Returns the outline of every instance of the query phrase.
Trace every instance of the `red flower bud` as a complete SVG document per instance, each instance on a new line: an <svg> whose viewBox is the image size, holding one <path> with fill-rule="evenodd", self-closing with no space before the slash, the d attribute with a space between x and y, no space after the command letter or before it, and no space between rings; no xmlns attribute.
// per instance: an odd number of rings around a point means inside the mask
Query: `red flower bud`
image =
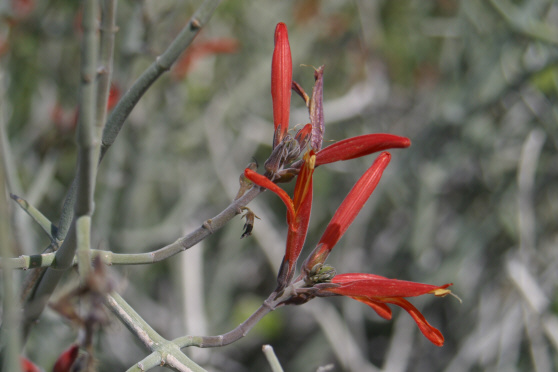
<svg viewBox="0 0 558 372"><path fill-rule="evenodd" d="M53 368L52 372L70 372L70 369L77 358L79 350L79 346L76 344L72 344L71 346L61 353L56 362Z"/></svg>
<svg viewBox="0 0 558 372"><path fill-rule="evenodd" d="M393 148L405 148L410 146L411 142L408 138L389 134L367 134L346 139L337 142L320 150L316 155L316 166L331 163L338 161L347 160L367 155L375 152Z"/></svg>
<svg viewBox="0 0 558 372"><path fill-rule="evenodd" d="M390 160L391 156L388 152L383 152L375 161L372 165L355 184L337 210L332 219L326 228L317 246L304 264L305 271L309 273L316 264L324 262L329 253L346 231L364 205L379 182L382 175Z"/></svg>
<svg viewBox="0 0 558 372"><path fill-rule="evenodd" d="M283 23L278 23L275 32L275 46L272 59L271 91L273 104L274 127L276 135L274 141L274 147L280 142L288 130L289 122L292 78L292 59L288 37L287 26Z"/></svg>
<svg viewBox="0 0 558 372"><path fill-rule="evenodd" d="M20 359L21 371L24 372L40 372L41 370L33 363L28 359L25 357L21 356Z"/></svg>

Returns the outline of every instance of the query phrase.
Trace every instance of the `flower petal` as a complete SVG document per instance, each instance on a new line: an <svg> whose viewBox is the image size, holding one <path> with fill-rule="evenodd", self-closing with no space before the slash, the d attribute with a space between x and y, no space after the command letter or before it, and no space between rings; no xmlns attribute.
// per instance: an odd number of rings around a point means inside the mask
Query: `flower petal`
<svg viewBox="0 0 558 372"><path fill-rule="evenodd" d="M280 142L288 130L289 122L292 76L292 59L288 37L287 26L283 23L278 23L275 32L275 46L272 59L271 91L273 103L273 112L275 133L279 133L275 137L274 147Z"/></svg>
<svg viewBox="0 0 558 372"><path fill-rule="evenodd" d="M431 342L437 346L443 346L444 342L444 338L441 332L426 321L425 317L421 314L419 310L414 307L411 303L406 300L402 298L391 298L389 299L385 299L382 301L389 303L394 304L401 307L408 312L417 324L420 330L426 338L428 338Z"/></svg>
<svg viewBox="0 0 558 372"><path fill-rule="evenodd" d="M304 264L305 269L308 273L317 263L323 263L331 250L346 231L366 202L377 185L381 177L384 170L387 166L391 157L389 153L384 152L376 159L372 165L357 182L350 191L334 215L323 234L317 246Z"/></svg>
<svg viewBox="0 0 558 372"><path fill-rule="evenodd" d="M293 205L294 203L295 216L292 225L289 225L285 255L279 272L278 279L280 288L288 283L294 274L294 268L304 244L307 234L312 204L312 177L314 170L315 156L312 150L304 155L304 163L299 173L295 187Z"/></svg>
<svg viewBox="0 0 558 372"><path fill-rule="evenodd" d="M342 140L324 148L316 154L316 166L334 162L347 160L367 155L375 152L393 148L405 148L410 146L411 142L408 138L389 134L367 134Z"/></svg>
<svg viewBox="0 0 558 372"><path fill-rule="evenodd" d="M413 297L428 294L435 294L441 291L447 294L451 291L446 289L451 283L439 286L395 279L390 279L371 274L338 274L332 279L332 283L340 284L340 286L331 288L330 291L336 293L347 296L364 296L372 298L382 299L388 297Z"/></svg>
<svg viewBox="0 0 558 372"><path fill-rule="evenodd" d="M385 304L379 301L375 301L371 299L366 297L356 296L351 296L351 298L366 304L372 308L379 316L385 319L390 320L392 317L392 313L390 308Z"/></svg>
<svg viewBox="0 0 558 372"><path fill-rule="evenodd" d="M73 344L68 348L62 352L55 363L52 372L69 372L71 368L78 356L79 351L79 347L77 344Z"/></svg>
<svg viewBox="0 0 558 372"><path fill-rule="evenodd" d="M286 192L266 177L246 167L244 174L248 179L259 186L263 187L270 190L280 197L282 201L283 201L287 208L287 221L290 227L294 223L295 217L295 211L293 202Z"/></svg>

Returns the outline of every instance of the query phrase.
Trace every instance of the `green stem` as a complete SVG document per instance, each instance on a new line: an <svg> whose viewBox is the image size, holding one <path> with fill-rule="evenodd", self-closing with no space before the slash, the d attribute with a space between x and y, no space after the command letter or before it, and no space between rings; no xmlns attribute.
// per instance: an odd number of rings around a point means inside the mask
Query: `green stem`
<svg viewBox="0 0 558 372"><path fill-rule="evenodd" d="M56 226L52 224L52 222L37 209L32 205L24 199L14 194L10 194L10 197L31 217L44 231L47 234L51 241L55 240L54 236L56 235Z"/></svg>
<svg viewBox="0 0 558 372"><path fill-rule="evenodd" d="M304 284L302 280L285 289L280 296L274 290L259 308L242 323L234 329L224 334L215 336L185 336L176 339L172 342L181 348L193 346L203 348L221 347L233 343L246 336L249 331L266 315L270 312L283 305L285 301L289 300L296 292L297 288L301 288Z"/></svg>
<svg viewBox="0 0 558 372"><path fill-rule="evenodd" d="M96 71L98 52L97 32L95 24L97 17L98 4L96 0L84 0L82 21L83 29L83 43L81 61L81 83L78 130L77 134L78 150L76 201L74 208L74 214L78 219L83 216L91 216L93 212L93 197L97 167L97 158L99 142L95 137L95 130ZM25 340L32 325L40 315L62 276L67 269L72 266L76 249L77 236L75 218L70 225L70 229L61 246L56 253L57 267L48 269L37 284L36 290L26 303L24 308L23 335ZM80 237L89 236L89 231L83 232L80 227ZM82 249L86 250L90 243L84 242L80 238L80 243L85 244ZM91 226L86 224L82 227L88 228Z"/></svg>
<svg viewBox="0 0 558 372"><path fill-rule="evenodd" d="M20 366L19 362L20 342L19 326L20 322L19 313L17 309L18 305L15 288L17 283L13 272L4 259L0 265L3 291L2 296L3 307L2 316L2 326L0 334L0 370L5 371L20 371ZM9 223L9 210L7 201L5 197L7 184L6 177L6 170L3 163L0 162L0 256L6 258L12 255L15 244L11 231Z"/></svg>
<svg viewBox="0 0 558 372"><path fill-rule="evenodd" d="M169 70L173 63L177 60L180 55L191 43L200 30L208 21L221 0L205 0L178 35L171 43L167 49L159 56L155 60L141 75L121 99L110 115L103 133L101 152L101 159L114 142L124 123L124 122L139 100L154 82L165 72Z"/></svg>
<svg viewBox="0 0 558 372"><path fill-rule="evenodd" d="M147 348L152 349L157 343L161 344L167 341L155 331L118 293L114 292L107 296L106 301L107 305L111 310L124 324Z"/></svg>
<svg viewBox="0 0 558 372"><path fill-rule="evenodd" d="M101 0L100 48L99 55L99 61L100 67L98 73L97 98L96 105L96 130L97 138L101 138L107 115L107 105L110 93L112 74L115 34L117 31L116 22L115 24L117 0Z"/></svg>
<svg viewBox="0 0 558 372"><path fill-rule="evenodd" d="M159 249L151 252L132 254L120 254L109 251L92 249L91 254L92 258L100 256L105 264L112 265L128 265L149 264L161 261L192 247L211 234L221 228L229 221L241 212L241 208L245 206L264 190L256 186L251 189L238 199L234 201L220 213L213 218L208 220L201 226L187 235L178 239L174 242ZM58 268L59 264L56 252L27 256L22 256L14 258L2 259L11 269L33 269L41 267L49 267ZM73 264L78 263L74 260Z"/></svg>
<svg viewBox="0 0 558 372"><path fill-rule="evenodd" d="M539 18L531 17L527 18L525 12L509 1L500 1L492 0L487 3L492 6L495 11L518 33L538 41L558 45L558 30L552 23L541 21L544 17Z"/></svg>
<svg viewBox="0 0 558 372"><path fill-rule="evenodd" d="M270 345L263 345L262 350L267 360L271 367L272 371L273 372L283 372L283 369L273 349Z"/></svg>
<svg viewBox="0 0 558 372"><path fill-rule="evenodd" d="M149 356L132 367L127 371L145 371L163 363L180 371L193 372L204 372L205 370L185 356L176 344L163 338L116 292L114 292L106 297L106 304L111 310L125 325L131 332L143 342L146 347L153 351Z"/></svg>

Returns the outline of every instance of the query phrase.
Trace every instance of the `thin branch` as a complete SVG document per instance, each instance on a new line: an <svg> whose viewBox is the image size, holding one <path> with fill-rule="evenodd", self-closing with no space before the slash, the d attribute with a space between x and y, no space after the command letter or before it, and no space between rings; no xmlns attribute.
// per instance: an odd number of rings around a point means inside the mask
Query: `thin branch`
<svg viewBox="0 0 558 372"><path fill-rule="evenodd" d="M274 352L273 347L269 345L263 345L262 350L267 360L271 367L272 371L273 372L283 372L283 369L275 353Z"/></svg>
<svg viewBox="0 0 558 372"><path fill-rule="evenodd" d="M101 148L99 162L101 162L109 148L113 144L125 121L137 103L153 83L165 72L169 70L172 65L178 58L183 51L188 47L204 25L208 22L214 11L219 4L221 0L205 0L196 11L187 24L164 52L145 70L131 87L123 96L111 113L103 129ZM75 186L76 180L74 179L66 197L61 214L59 225L59 234L58 239L63 240L70 226L73 216L73 206L75 202Z"/></svg>
<svg viewBox="0 0 558 372"><path fill-rule="evenodd" d="M144 253L130 254L120 254L102 250L91 250L92 259L100 255L104 263L110 265L128 265L149 264L161 261L166 259L192 247L222 227L237 215L241 213L241 208L245 206L256 197L264 190L256 186L247 192L240 198L234 201L220 213L213 218L208 220L201 226L187 235L178 239L174 242L154 251ZM14 258L2 259L1 262L7 262L8 267L12 269L33 269L43 267L51 267L58 268L58 263L55 252L51 252L35 255L21 256ZM78 263L74 259L73 264Z"/></svg>
<svg viewBox="0 0 558 372"><path fill-rule="evenodd" d="M93 209L93 197L97 167L98 141L95 137L94 127L95 123L96 73L98 45L96 24L98 5L96 0L84 0L82 23L83 27L83 41L81 67L81 83L78 131L77 135L79 151L78 155L76 201L74 208L74 215L78 217L91 216ZM26 302L24 310L24 340L28 336L31 326L40 315L66 269L72 266L76 248L76 227L74 221L70 226L69 235L64 241L56 253L57 269L48 268L37 284L36 290L32 297ZM80 231L80 236L89 235L89 232ZM82 242L87 245L82 249L87 249L89 242ZM87 229L88 224L79 224Z"/></svg>
<svg viewBox="0 0 558 372"><path fill-rule="evenodd" d="M274 310L278 303L271 303L266 301L249 317L242 323L234 329L224 334L213 336L183 336L172 341L181 348L192 346L203 348L221 347L237 341L247 335L250 330L266 315L270 312Z"/></svg>
<svg viewBox="0 0 558 372"><path fill-rule="evenodd" d="M224 334L213 336L184 336L173 340L174 344L181 348L193 346L203 348L221 347L233 343L246 336L253 327L266 315L270 312L281 306L292 297L293 293L295 293L297 288L304 286L304 280L293 284L289 287L279 296L277 292L272 292L259 308L242 323L234 329Z"/></svg>
<svg viewBox="0 0 558 372"><path fill-rule="evenodd" d="M126 372L143 372L155 367L161 365L162 361L162 355L158 352L152 352L152 353L126 370Z"/></svg>
<svg viewBox="0 0 558 372"><path fill-rule="evenodd" d="M5 183L6 191L12 193L16 192L19 193L23 191L16 169L14 159L8 138L6 124L6 114L5 101L4 76L0 72L0 159L3 176L3 180ZM19 253L28 253L32 252L31 247L31 241L28 233L29 227L21 217L25 217L18 211L8 208L8 213L5 217L12 221L12 230L15 237ZM2 194L2 197L6 194Z"/></svg>
<svg viewBox="0 0 558 372"><path fill-rule="evenodd" d="M163 337L158 334L121 296L118 293L114 292L106 298L106 304L110 309L124 324L147 348L152 349L153 345L157 343L161 343L165 341Z"/></svg>
<svg viewBox="0 0 558 372"><path fill-rule="evenodd" d="M3 260L0 267L2 270L2 326L0 334L0 370L7 371L18 371L20 368L19 362L20 344L19 326L20 322L18 307L18 302L15 290L17 284L16 277L13 272ZM8 215L9 215L8 204L5 197L7 184L6 177L5 164L0 161L0 257L8 257L13 254L12 250L15 245L11 232Z"/></svg>
<svg viewBox="0 0 558 372"><path fill-rule="evenodd" d="M119 30L115 24L117 0L101 0L100 50L99 53L99 61L100 67L98 73L97 100L96 101L96 124L97 138L101 138L103 129L105 125L107 114L107 106L111 84L115 34Z"/></svg>
<svg viewBox="0 0 558 372"><path fill-rule="evenodd" d="M200 30L208 21L221 0L205 0L178 35L167 48L164 53L157 57L153 63L148 67L125 94L116 106L109 117L103 133L101 153L101 159L114 142L125 121L137 103L143 95L156 80L165 72L169 70L173 63L177 60L180 55L191 43Z"/></svg>
<svg viewBox="0 0 558 372"><path fill-rule="evenodd" d="M117 293L113 292L112 294L107 296L106 301L107 305L132 333L142 341L146 347L153 351L149 356L132 367L127 371L145 371L163 363L168 365L180 371L193 372L204 372L204 369L185 356L177 345L163 338Z"/></svg>
<svg viewBox="0 0 558 372"><path fill-rule="evenodd" d="M54 242L57 229L55 225L45 216L37 209L32 205L22 198L14 194L10 194L10 196L30 217L40 226L50 239L50 240Z"/></svg>
<svg viewBox="0 0 558 372"><path fill-rule="evenodd" d="M558 29L552 24L548 22L544 22L534 17L525 17L528 16L526 12L508 1L500 1L491 0L488 3L514 30L520 34L538 41L558 45Z"/></svg>

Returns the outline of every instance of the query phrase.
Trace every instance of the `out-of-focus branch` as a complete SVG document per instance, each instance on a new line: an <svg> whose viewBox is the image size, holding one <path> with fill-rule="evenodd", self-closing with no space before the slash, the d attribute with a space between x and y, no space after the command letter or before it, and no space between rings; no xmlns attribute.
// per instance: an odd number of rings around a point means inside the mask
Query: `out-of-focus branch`
<svg viewBox="0 0 558 372"><path fill-rule="evenodd" d="M16 169L13 155L8 138L6 123L5 93L4 88L5 80L1 71L0 73L0 99L0 158L3 175L3 179L5 183L6 191L10 193L19 193L23 191ZM23 215L17 211L8 208L7 218L13 222L12 230L16 239L17 246L15 247L22 253L31 253L31 243L28 232L28 226L22 219Z"/></svg>
<svg viewBox="0 0 558 372"><path fill-rule="evenodd" d="M515 31L525 36L544 42L556 45L558 44L558 30L549 22L544 22L534 17L529 17L524 11L508 1L499 1L491 0L488 3Z"/></svg>
<svg viewBox="0 0 558 372"><path fill-rule="evenodd" d="M203 372L203 369L184 355L179 348L174 343L162 338L117 292L107 296L106 304L113 312L126 326L131 332L143 342L146 347L153 351L147 359L139 362L127 371L145 371L158 365L166 364L180 371L193 372Z"/></svg>
<svg viewBox="0 0 558 372"><path fill-rule="evenodd" d="M78 171L64 204L57 238L65 241L56 254L57 270L48 269L38 284L34 296L25 308L24 335L27 335L31 324L41 313L64 271L60 270L72 266L76 246L76 235L74 219L71 212L73 210L75 216L83 216L87 219L92 212L92 200L97 165L115 139L128 115L144 93L161 74L168 70L212 15L221 0L206 0L167 49L140 77L115 108L108 120L103 132L102 145L100 151L94 151L94 141L95 105L95 80L97 56L97 41L95 23L97 7L95 0L85 1L83 21L84 39L82 75L83 83L80 110L80 126L78 137L80 148ZM87 220L79 225L90 226ZM79 236L84 236L84 232L80 232Z"/></svg>
<svg viewBox="0 0 558 372"><path fill-rule="evenodd" d="M262 350L272 370L272 372L283 372L283 369L275 353L274 352L273 347L269 345L263 345Z"/></svg>
<svg viewBox="0 0 558 372"><path fill-rule="evenodd" d="M234 329L226 333L215 336L185 336L176 339L172 342L181 348L193 346L203 348L208 348L225 346L237 341L247 335L248 333L265 315L279 307L284 306L285 302L292 298L293 292L305 285L303 281L299 281L280 294L274 291L269 296L258 309L243 322Z"/></svg>
<svg viewBox="0 0 558 372"><path fill-rule="evenodd" d="M147 264L161 261L190 248L221 228L233 218L237 215L241 213L241 207L245 206L256 197L265 190L255 186L238 199L232 202L231 204L215 217L206 221L203 225L190 233L159 249L151 252L132 254L120 254L109 251L97 250L92 249L91 254L92 258L100 256L105 264L112 265L124 265ZM2 259L0 262L13 269L30 269L51 266L58 268L58 260L54 266L56 253L52 252L38 255L24 256L13 258ZM77 263L74 259L74 264Z"/></svg>
<svg viewBox="0 0 558 372"><path fill-rule="evenodd" d="M194 346L202 348L221 347L237 341L247 335L250 330L266 315L275 309L279 302L276 301L272 302L268 300L263 303L255 312L242 323L234 329L224 334L215 336L183 336L172 341L181 348L185 347Z"/></svg>
<svg viewBox="0 0 558 372"><path fill-rule="evenodd" d="M99 158L100 163L110 147L114 142L125 121L137 103L153 83L165 72L169 70L172 65L178 58L183 51L188 47L204 25L207 23L221 0L205 0L191 18L187 24L164 52L145 70L131 87L123 96L109 116L102 131L101 150ZM75 202L75 179L66 197L58 226L59 230L58 239L63 240L69 228L73 215L73 211L72 207ZM115 30L111 26L108 30Z"/></svg>
<svg viewBox="0 0 558 372"><path fill-rule="evenodd" d="M23 326L25 339L28 334L31 326L42 312L48 300L66 269L72 266L73 261L76 250L76 233L81 237L88 237L90 232L82 229L90 229L90 219L93 212L93 198L97 168L97 158L99 142L95 137L95 119L96 81L98 49L97 31L96 24L98 4L96 0L84 0L82 23L83 29L83 41L81 67L81 89L79 111L80 109L77 138L78 150L76 202L74 208L75 221L70 224L70 233L71 239L65 239L61 246L56 252L57 269L49 268L37 284L36 291L25 305ZM81 244L83 268L89 267L89 239L79 239ZM76 232L76 221L80 221L80 231Z"/></svg>
<svg viewBox="0 0 558 372"><path fill-rule="evenodd" d="M32 205L22 198L14 194L10 194L11 198L40 226L45 232L53 242L57 227L37 209Z"/></svg>
<svg viewBox="0 0 558 372"><path fill-rule="evenodd" d="M13 272L3 259L0 264L2 283L2 328L0 334L0 370L7 371L17 371L20 369L19 362L20 342L19 327L20 322L18 308L18 300L15 294L15 282ZM8 204L5 197L7 182L6 180L5 163L0 162L0 257L8 257L13 254L11 249L14 245L9 224L9 217Z"/></svg>
<svg viewBox="0 0 558 372"><path fill-rule="evenodd" d="M96 107L96 124L97 138L101 138L103 129L105 125L107 114L107 104L109 97L109 93L111 84L115 33L119 30L115 24L117 0L101 0L101 7L100 43L99 59L100 67L98 71L98 81Z"/></svg>
<svg viewBox="0 0 558 372"><path fill-rule="evenodd" d="M205 0L178 35L169 46L142 74L125 94L116 106L109 117L103 133L101 152L101 159L114 142L126 119L139 100L152 84L158 79L160 75L169 70L173 63L177 60L180 55L191 43L201 29L208 21L221 0Z"/></svg>

